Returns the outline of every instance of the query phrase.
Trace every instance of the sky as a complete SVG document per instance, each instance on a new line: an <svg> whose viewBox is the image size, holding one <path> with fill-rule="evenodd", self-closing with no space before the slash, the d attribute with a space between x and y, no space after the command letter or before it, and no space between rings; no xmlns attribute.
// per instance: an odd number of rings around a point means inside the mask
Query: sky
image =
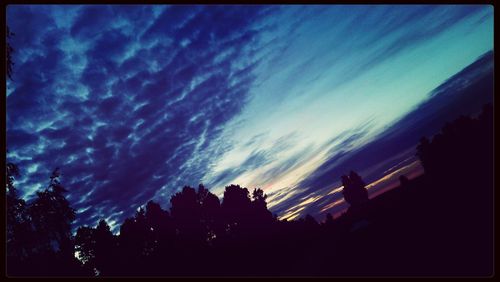
<svg viewBox="0 0 500 282"><path fill-rule="evenodd" d="M489 5L307 5L264 6L102 5L8 5L7 22L14 35L11 40L14 63L12 79L7 81L6 105L8 158L19 165L22 175L15 183L25 199L31 199L35 193L48 185L50 173L56 166L61 168L62 182L69 191L67 197L78 213L75 225L94 224L103 217L114 228L148 201L153 199L168 210L170 197L187 185L195 187L201 182L221 199L225 186L232 183L253 189L259 186L268 194L268 208L281 218L293 219L303 216L314 205L316 214L322 214L341 204L340 175L357 170L372 188L400 173L418 174L419 164L413 155L414 143L387 157L371 158L369 163L354 155L366 146L385 138L384 132L429 99L434 89L493 48L493 7Z"/></svg>

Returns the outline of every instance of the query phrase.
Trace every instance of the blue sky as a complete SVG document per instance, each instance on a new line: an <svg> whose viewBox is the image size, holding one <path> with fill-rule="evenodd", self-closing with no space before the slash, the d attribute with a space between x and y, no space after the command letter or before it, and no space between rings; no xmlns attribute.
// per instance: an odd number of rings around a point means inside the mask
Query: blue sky
<svg viewBox="0 0 500 282"><path fill-rule="evenodd" d="M9 5L7 11L8 24L15 35L12 40L15 61L13 81L7 81L7 143L11 160L19 164L23 174L16 184L27 199L38 189L45 188L52 168L61 167L69 199L79 213L77 224L92 224L105 217L112 224L119 224L139 206L152 199L168 208L170 196L186 185L196 186L201 182L220 197L226 185L236 183L249 188L262 187L269 196L268 201L270 209L279 215L302 216L305 209L296 211L321 199L332 202L326 195L338 188L340 175L332 174L330 182L320 188L309 184L317 171L334 158L348 159L353 152L379 138L379 134L425 101L436 87L493 48L493 7L486 5L438 6L396 5L226 6L29 6ZM347 167L338 167L339 171L357 170L366 177L371 169L361 162ZM379 159L378 164L386 170L398 164L401 159ZM371 182L385 175L373 176ZM407 159L407 150L400 155Z"/></svg>

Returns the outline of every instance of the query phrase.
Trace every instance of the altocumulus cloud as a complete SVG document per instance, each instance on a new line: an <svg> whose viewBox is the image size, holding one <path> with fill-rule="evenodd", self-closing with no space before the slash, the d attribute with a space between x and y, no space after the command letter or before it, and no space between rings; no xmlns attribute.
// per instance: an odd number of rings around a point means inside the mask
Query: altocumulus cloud
<svg viewBox="0 0 500 282"><path fill-rule="evenodd" d="M385 138L382 132L426 99L432 90L492 47L492 8L486 5L438 6L359 6L340 5L324 6L133 6L27 6L11 5L7 12L9 26L16 34L11 42L16 51L13 81L7 82L7 141L11 160L19 164L24 174L17 184L27 199L45 185L51 169L61 166L71 203L79 210L78 224L95 224L98 219L105 218L114 227L152 198L168 208L170 196L186 185L197 185L200 181L220 197L226 184L235 183L252 188L259 186L269 195L268 202L272 211L296 217L315 210L340 197L338 178L345 170L375 168L362 175L370 180L394 165L395 148L392 158L361 147Z"/></svg>
<svg viewBox="0 0 500 282"><path fill-rule="evenodd" d="M24 176L17 183L27 199L41 186L36 183L45 183L52 169L58 166L62 168L63 182L70 192L68 196L74 207L80 212L76 224L94 224L99 218L106 218L113 224L121 223L124 217L131 215L137 207L152 198L167 204L171 195L184 185L199 183L212 159L226 151L227 144L210 145L212 140L219 136L225 123L238 114L248 98L248 91L254 80L252 71L256 64L254 56L258 51L258 34L267 27L256 24L262 16L270 12L270 8L250 7L243 9L219 6L18 6L8 7L9 26L16 34L12 41L15 52L14 81L8 83L7 112L7 141L10 159L20 164Z"/></svg>

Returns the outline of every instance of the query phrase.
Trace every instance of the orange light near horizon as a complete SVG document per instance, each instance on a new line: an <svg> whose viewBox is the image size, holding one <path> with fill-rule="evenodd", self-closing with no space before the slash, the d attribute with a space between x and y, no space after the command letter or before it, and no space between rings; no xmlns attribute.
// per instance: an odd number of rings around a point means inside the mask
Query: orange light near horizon
<svg viewBox="0 0 500 282"><path fill-rule="evenodd" d="M321 212L324 212L334 207L343 203L345 203L345 200L342 198L338 200L325 206L325 207L321 209Z"/></svg>
<svg viewBox="0 0 500 282"><path fill-rule="evenodd" d="M369 192L369 198L371 199L378 196L383 193L396 187L399 185L399 176L405 174L410 180L424 173L419 161L417 160L390 173L372 182L365 187ZM307 198L298 204L286 210L284 215L278 218L281 220L283 219L292 220L301 216L301 212L307 208L311 204L328 196L342 192L343 186L339 187L336 187L326 194ZM348 206L343 197L326 205L320 209L320 213L324 213L333 208L343 204L347 207L335 212L333 216L334 218L339 216L346 210ZM376 188L376 191L372 191Z"/></svg>

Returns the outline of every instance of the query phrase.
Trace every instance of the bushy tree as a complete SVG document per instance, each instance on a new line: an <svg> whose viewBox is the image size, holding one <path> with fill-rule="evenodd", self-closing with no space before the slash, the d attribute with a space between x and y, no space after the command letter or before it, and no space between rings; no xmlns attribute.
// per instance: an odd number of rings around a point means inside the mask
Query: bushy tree
<svg viewBox="0 0 500 282"><path fill-rule="evenodd" d="M93 271L95 267L95 250L96 246L95 237L95 229L91 227L85 226L80 226L77 230L75 237L75 249L78 259L88 268Z"/></svg>
<svg viewBox="0 0 500 282"><path fill-rule="evenodd" d="M187 241L186 244L201 244L204 240L203 227L201 224L201 205L195 189L186 185L182 190L182 191L175 194L171 199L171 208L170 210L179 235Z"/></svg>
<svg viewBox="0 0 500 282"><path fill-rule="evenodd" d="M355 171L350 171L349 176L345 175L341 177L343 188L342 192L345 200L350 204L350 206L355 208L359 206L368 201L368 193L365 187L366 185L359 175Z"/></svg>
<svg viewBox="0 0 500 282"><path fill-rule="evenodd" d="M256 224L261 224L268 223L274 220L272 213L267 209L267 201L266 203L267 196L262 189L258 188L255 188L252 193L252 203L251 203L255 220L258 221Z"/></svg>
<svg viewBox="0 0 500 282"><path fill-rule="evenodd" d="M11 162L7 162L6 167L6 218L6 244L7 258L10 262L9 266L13 266L26 259L30 255L32 234L29 218L27 212L27 204L23 199L19 198L18 193L14 185L15 177L21 176L17 165ZM10 268L9 270L16 272L13 268Z"/></svg>
<svg viewBox="0 0 500 282"><path fill-rule="evenodd" d="M28 211L31 219L38 243L36 252L60 252L73 256L71 225L76 216L75 210L71 206L64 196L67 191L61 184L59 180L60 175L59 168L56 168L50 177L50 183L46 190L37 193L37 197L31 204Z"/></svg>
<svg viewBox="0 0 500 282"><path fill-rule="evenodd" d="M226 229L229 230L239 225L243 225L248 222L251 210L251 201L249 196L249 192L247 188L240 187L239 185L230 185L225 187L223 199L221 206Z"/></svg>

